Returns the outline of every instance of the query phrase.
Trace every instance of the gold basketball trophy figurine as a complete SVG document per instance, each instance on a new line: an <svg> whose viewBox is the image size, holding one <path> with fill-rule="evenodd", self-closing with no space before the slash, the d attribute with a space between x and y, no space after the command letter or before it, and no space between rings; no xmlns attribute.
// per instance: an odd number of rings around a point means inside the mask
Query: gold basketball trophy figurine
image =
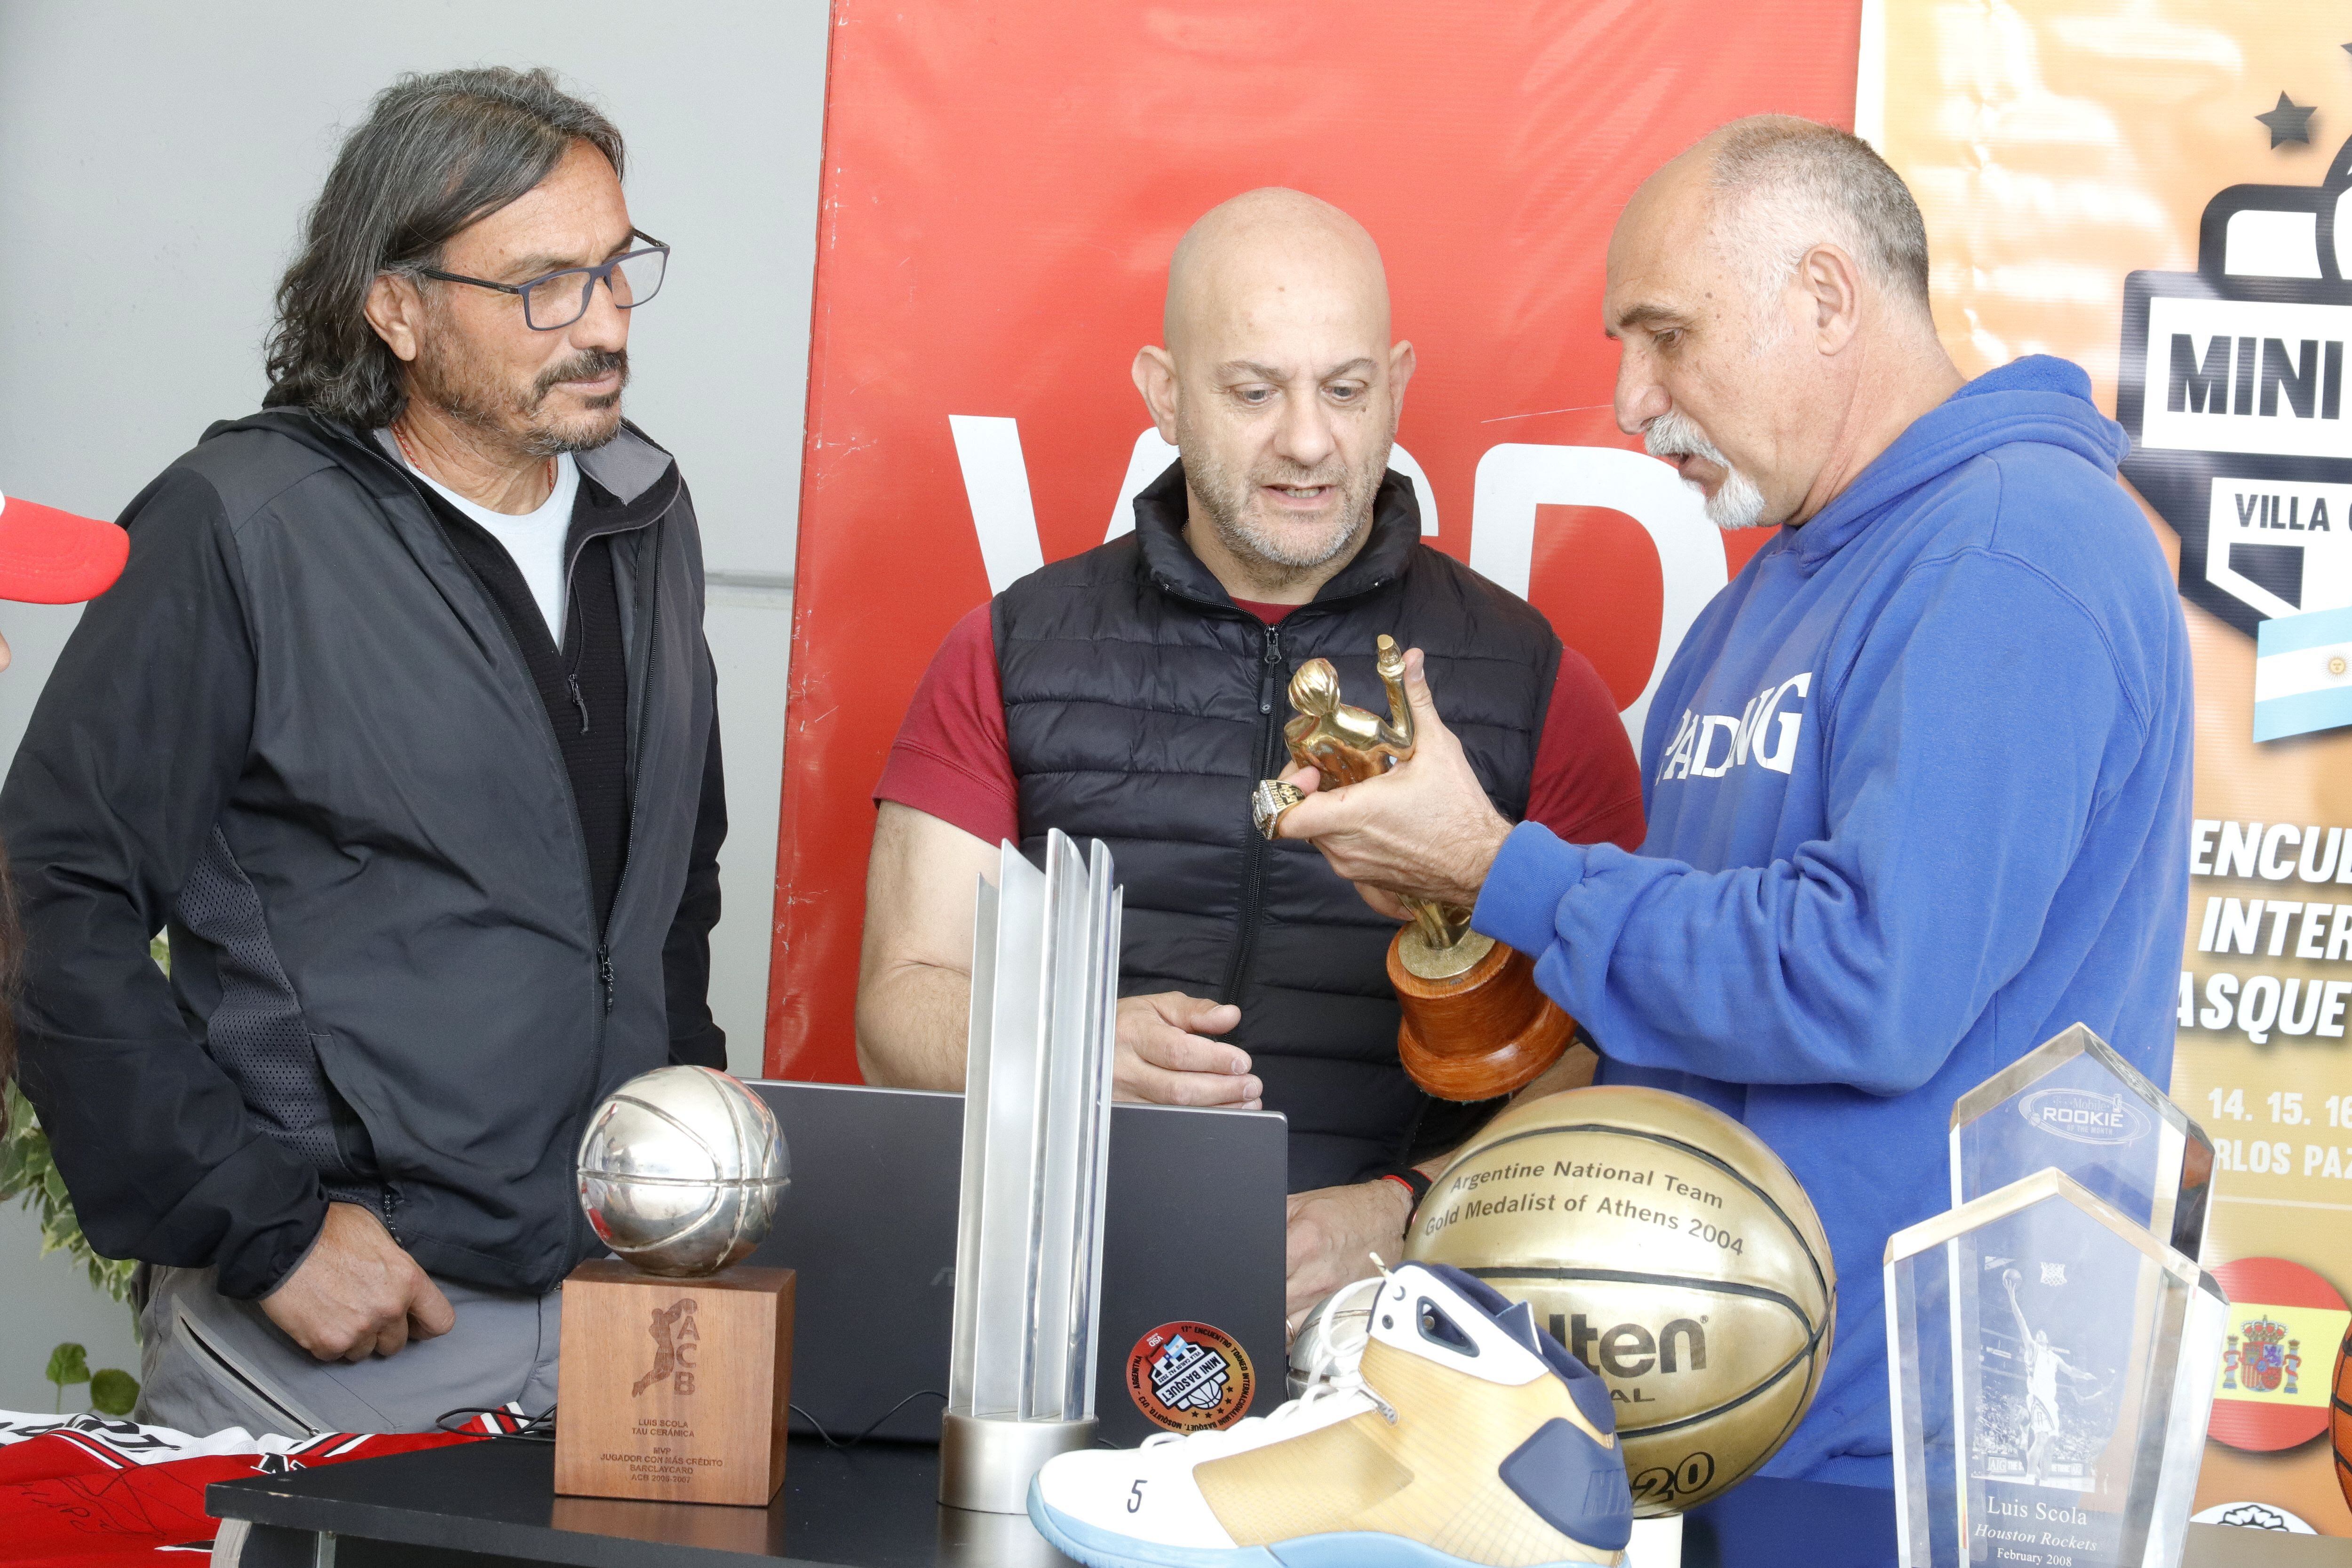
<svg viewBox="0 0 2352 1568"><path fill-rule="evenodd" d="M1471 1102L1514 1092L1534 1079L1564 1053L1574 1022L1536 987L1529 957L1469 929L1470 910L1450 905L1403 898L1413 917L1391 943L1386 968L1402 1009L1398 1043L1402 1062L1417 1085L1440 1099ZM1378 637L1376 665L1390 698L1388 718L1344 703L1335 668L1323 658L1304 662L1290 680L1289 700L1298 715L1285 726L1288 752L1296 764L1317 769L1323 785L1333 788L1375 778L1413 754L1414 724L1403 687L1403 656L1391 637ZM1305 797L1295 785L1271 779L1255 786L1253 821L1268 840L1276 837L1281 816Z"/></svg>

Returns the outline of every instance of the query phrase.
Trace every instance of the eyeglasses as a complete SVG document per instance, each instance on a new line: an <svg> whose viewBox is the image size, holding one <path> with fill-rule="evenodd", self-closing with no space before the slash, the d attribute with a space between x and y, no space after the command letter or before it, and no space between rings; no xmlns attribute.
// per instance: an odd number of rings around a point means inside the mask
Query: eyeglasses
<svg viewBox="0 0 2352 1568"><path fill-rule="evenodd" d="M661 287L671 247L633 228L630 236L646 246L593 267L561 269L520 284L502 283L430 268L419 268L421 276L496 290L521 297L527 326L535 331L556 331L572 325L586 314L594 285L603 280L619 310L631 310L653 299Z"/></svg>

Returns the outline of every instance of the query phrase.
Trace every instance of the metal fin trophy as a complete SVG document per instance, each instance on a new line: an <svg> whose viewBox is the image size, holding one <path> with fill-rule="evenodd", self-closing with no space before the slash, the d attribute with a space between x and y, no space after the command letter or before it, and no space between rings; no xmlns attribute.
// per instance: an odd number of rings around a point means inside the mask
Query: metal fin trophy
<svg viewBox="0 0 2352 1568"><path fill-rule="evenodd" d="M1010 843L1003 845L998 885L978 884L949 1403L942 1424L939 1500L952 1507L1008 1515L1024 1513L1031 1478L1053 1454L1090 1446L1096 1431L1094 1388L1123 897L1106 846L1094 840L1086 858L1064 834L1048 832L1042 873Z"/></svg>

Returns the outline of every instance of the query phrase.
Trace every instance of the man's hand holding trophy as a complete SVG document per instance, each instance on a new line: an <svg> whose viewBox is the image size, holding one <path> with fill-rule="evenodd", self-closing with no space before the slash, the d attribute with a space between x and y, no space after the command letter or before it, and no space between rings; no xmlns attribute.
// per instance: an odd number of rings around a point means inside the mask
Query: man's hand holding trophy
<svg viewBox="0 0 2352 1568"><path fill-rule="evenodd" d="M1276 780L1262 781L1253 794L1253 820L1267 839L1308 839L1375 910L1409 923L1391 944L1387 968L1404 1013L1399 1032L1400 1057L1417 1084L1442 1099L1474 1101L1516 1091L1538 1077L1566 1050L1574 1023L1536 988L1528 958L1470 929L1470 913L1486 874L1511 826L1489 803L1459 742L1444 724L1426 680L1419 649L1404 651L1383 634L1375 661L1390 700L1387 718L1342 702L1338 675L1328 660L1312 658L1298 668L1288 689L1297 716L1284 731L1293 764ZM1402 793L1427 808L1382 813L1381 822L1414 824L1409 844L1363 809L1363 788Z"/></svg>

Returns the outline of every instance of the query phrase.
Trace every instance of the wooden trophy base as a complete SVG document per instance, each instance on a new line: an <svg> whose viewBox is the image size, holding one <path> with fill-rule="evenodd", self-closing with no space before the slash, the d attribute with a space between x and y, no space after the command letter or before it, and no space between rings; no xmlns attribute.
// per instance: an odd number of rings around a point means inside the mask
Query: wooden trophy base
<svg viewBox="0 0 2352 1568"><path fill-rule="evenodd" d="M1402 1010L1398 1039L1401 1060L1413 1081L1427 1093L1451 1101L1476 1101L1512 1093L1528 1084L1561 1057L1572 1037L1574 1021L1539 991L1533 979L1532 963L1526 955L1497 942L1462 973L1426 979L1407 966L1402 950L1415 930L1408 925L1391 944L1386 968Z"/></svg>
<svg viewBox="0 0 2352 1568"><path fill-rule="evenodd" d="M617 1260L582 1264L563 1282L554 1490L567 1495L765 1506L780 1489L784 1474L796 1279L793 1270L739 1267L704 1279L670 1279L649 1275Z"/></svg>

